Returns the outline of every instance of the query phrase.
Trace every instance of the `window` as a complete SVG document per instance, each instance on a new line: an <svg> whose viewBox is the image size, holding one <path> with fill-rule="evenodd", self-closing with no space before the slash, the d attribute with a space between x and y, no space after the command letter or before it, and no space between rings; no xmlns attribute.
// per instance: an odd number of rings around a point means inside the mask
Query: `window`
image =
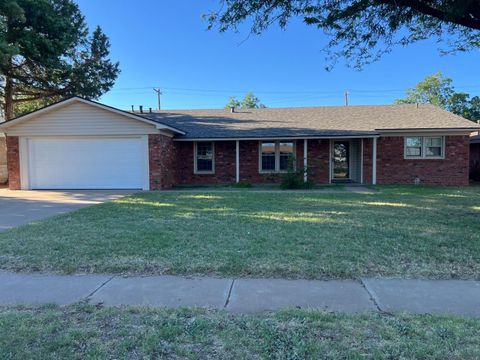
<svg viewBox="0 0 480 360"><path fill-rule="evenodd" d="M444 141L443 137L405 137L405 158L444 158Z"/></svg>
<svg viewBox="0 0 480 360"><path fill-rule="evenodd" d="M443 144L443 139L440 137L428 137L426 138L425 139L425 156L428 157L442 157L443 155L443 150L442 152Z"/></svg>
<svg viewBox="0 0 480 360"><path fill-rule="evenodd" d="M294 157L294 143L291 141L266 141L260 143L260 172L276 172L287 171L290 162Z"/></svg>
<svg viewBox="0 0 480 360"><path fill-rule="evenodd" d="M282 171L287 171L291 160L289 159L293 159L293 142L280 142L279 145L279 170Z"/></svg>
<svg viewBox="0 0 480 360"><path fill-rule="evenodd" d="M196 142L195 145L195 159L194 157L195 163L195 173L214 173L214 146L213 142Z"/></svg>
<svg viewBox="0 0 480 360"><path fill-rule="evenodd" d="M276 169L276 144L273 142L262 142L261 145L261 167L262 171L275 171Z"/></svg>
<svg viewBox="0 0 480 360"><path fill-rule="evenodd" d="M409 137L407 138L406 139L406 149L405 153L406 157L421 157L422 155L422 138L420 137Z"/></svg>

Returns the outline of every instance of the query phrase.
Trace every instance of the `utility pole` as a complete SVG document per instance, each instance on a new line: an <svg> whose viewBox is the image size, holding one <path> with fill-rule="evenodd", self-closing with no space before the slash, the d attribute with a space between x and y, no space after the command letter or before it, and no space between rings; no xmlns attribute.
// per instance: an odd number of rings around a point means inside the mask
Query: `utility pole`
<svg viewBox="0 0 480 360"><path fill-rule="evenodd" d="M158 105L158 110L162 109L161 108L161 97L162 93L160 88L153 88L153 90L157 93Z"/></svg>
<svg viewBox="0 0 480 360"><path fill-rule="evenodd" d="M345 100L345 106L348 106L349 104L349 92L347 91L346 90L344 94Z"/></svg>

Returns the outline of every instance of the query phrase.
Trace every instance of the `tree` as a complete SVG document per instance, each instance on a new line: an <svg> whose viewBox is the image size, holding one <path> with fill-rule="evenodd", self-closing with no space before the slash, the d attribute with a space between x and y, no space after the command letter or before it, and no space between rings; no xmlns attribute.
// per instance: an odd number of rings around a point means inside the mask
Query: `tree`
<svg viewBox="0 0 480 360"><path fill-rule="evenodd" d="M253 92L248 92L244 97L244 98L241 102L234 97L230 97L229 102L225 105L227 106L224 107L228 109L233 107L236 108L248 109L259 108L265 108L266 106L259 101L261 100L252 93Z"/></svg>
<svg viewBox="0 0 480 360"><path fill-rule="evenodd" d="M444 76L439 71L438 73L428 76L417 84L414 88L407 89L407 94L405 98L396 100L395 103L429 103L440 107L470 120L480 120L480 97L476 96L470 98L470 94L462 92L456 92L454 88L452 79Z"/></svg>
<svg viewBox="0 0 480 360"><path fill-rule="evenodd" d="M442 52L468 51L480 47L480 2L476 0L302 0L221 0L221 10L206 15L209 29L217 28L222 32L232 29L236 31L241 23L250 20L252 34L260 34L273 24L277 24L282 28L286 28L291 18L296 17L302 18L305 24L315 26L331 37L325 49L331 67L340 56L353 62L354 66L358 68L378 59L384 54L390 52L395 45L405 45L431 37L446 45Z"/></svg>
<svg viewBox="0 0 480 360"><path fill-rule="evenodd" d="M438 73L425 77L425 79L421 81L413 88L407 89L407 94L406 98L397 100L396 103L429 103L446 109L450 103L451 99L455 92L452 83L452 78L444 77L439 71Z"/></svg>
<svg viewBox="0 0 480 360"><path fill-rule="evenodd" d="M72 0L0 0L0 89L1 105L7 120L20 113L74 95L95 99L111 88L119 72L119 64L109 60L109 40L99 27L90 35L85 20L78 7Z"/></svg>
<svg viewBox="0 0 480 360"><path fill-rule="evenodd" d="M261 103L259 98L255 96L252 92L248 92L245 96L242 102L241 107L246 109L259 108L266 108L264 107L266 106Z"/></svg>
<svg viewBox="0 0 480 360"><path fill-rule="evenodd" d="M237 97L233 97L233 96L229 98L229 101L225 106L226 109L236 108L240 108L241 104L242 103L235 98Z"/></svg>

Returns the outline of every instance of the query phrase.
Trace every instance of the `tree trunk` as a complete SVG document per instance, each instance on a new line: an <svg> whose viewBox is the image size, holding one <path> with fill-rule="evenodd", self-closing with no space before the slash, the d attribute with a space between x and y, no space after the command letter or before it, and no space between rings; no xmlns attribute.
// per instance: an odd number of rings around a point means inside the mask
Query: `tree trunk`
<svg viewBox="0 0 480 360"><path fill-rule="evenodd" d="M14 117L13 96L13 84L12 79L8 76L6 77L5 86L5 91L4 106L5 106L4 110L5 120L7 121L13 118Z"/></svg>

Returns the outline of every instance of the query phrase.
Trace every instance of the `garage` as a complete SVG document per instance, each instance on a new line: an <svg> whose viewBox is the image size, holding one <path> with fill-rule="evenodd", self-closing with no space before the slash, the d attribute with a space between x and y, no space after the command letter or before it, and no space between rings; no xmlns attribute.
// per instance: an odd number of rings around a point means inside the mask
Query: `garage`
<svg viewBox="0 0 480 360"><path fill-rule="evenodd" d="M172 178L163 162L162 143L176 134L185 134L182 131L132 112L124 111L78 97L74 97L0 124L0 131L6 133L9 180L9 188L13 190L46 189L74 190L79 189L135 189L150 190L150 184L154 183L154 188L159 188L163 185L162 178Z"/></svg>
<svg viewBox="0 0 480 360"><path fill-rule="evenodd" d="M145 138L139 137L116 138L101 137L97 138L28 138L20 140L28 150L28 167L23 179L28 179L30 189L143 189L148 179L147 142Z"/></svg>

